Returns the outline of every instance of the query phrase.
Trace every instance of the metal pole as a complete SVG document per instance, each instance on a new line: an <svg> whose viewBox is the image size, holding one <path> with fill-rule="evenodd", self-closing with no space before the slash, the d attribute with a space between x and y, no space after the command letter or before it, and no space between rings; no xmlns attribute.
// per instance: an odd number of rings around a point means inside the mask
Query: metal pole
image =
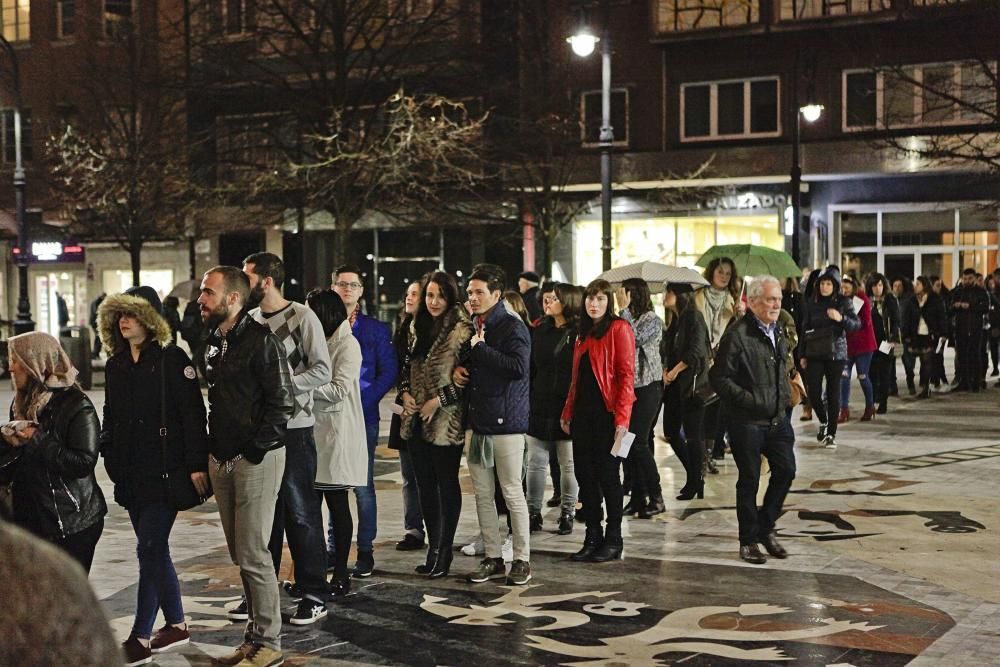
<svg viewBox="0 0 1000 667"><path fill-rule="evenodd" d="M611 174L611 154L613 139L613 131L610 114L611 94L611 55L610 30L608 25L607 6L605 2L605 17L603 34L601 40L602 72L602 124L600 129L599 142L601 154L601 198L602 220L602 270L606 271L612 268Z"/></svg>
<svg viewBox="0 0 1000 667"><path fill-rule="evenodd" d="M794 118L792 125L792 167L790 177L792 204L792 257L796 263L801 263L800 253L801 181L802 173L800 161L800 145L801 113L799 109L798 82L798 69L796 61L796 69L792 84L792 111Z"/></svg>

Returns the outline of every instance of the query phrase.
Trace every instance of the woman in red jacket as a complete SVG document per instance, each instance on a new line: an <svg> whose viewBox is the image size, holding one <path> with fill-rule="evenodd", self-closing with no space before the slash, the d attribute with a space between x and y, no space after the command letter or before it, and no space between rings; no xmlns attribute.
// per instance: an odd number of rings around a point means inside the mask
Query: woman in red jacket
<svg viewBox="0 0 1000 667"><path fill-rule="evenodd" d="M851 377L853 368L857 368L858 377L865 399L865 411L860 421L871 421L875 414L873 386L869 374L872 361L877 346L872 317L872 308L870 299L863 291L859 290L852 276L844 276L841 288L842 295L848 298L860 299L863 304L859 307L855 301L861 325L859 329L846 334L848 353L848 359L841 382L841 406L837 423L849 422L850 416L848 404L851 388Z"/></svg>
<svg viewBox="0 0 1000 667"><path fill-rule="evenodd" d="M621 527L623 512L623 492L619 473L620 459L611 453L612 446L627 432L634 398L635 346L631 325L614 314L612 286L601 279L590 282L585 291L585 313L580 317L579 335L574 352L571 386L561 416L561 428L572 437L575 468L586 518L586 538L582 549L570 558L575 561L603 562L624 557ZM602 499L607 508L606 530L602 531Z"/></svg>

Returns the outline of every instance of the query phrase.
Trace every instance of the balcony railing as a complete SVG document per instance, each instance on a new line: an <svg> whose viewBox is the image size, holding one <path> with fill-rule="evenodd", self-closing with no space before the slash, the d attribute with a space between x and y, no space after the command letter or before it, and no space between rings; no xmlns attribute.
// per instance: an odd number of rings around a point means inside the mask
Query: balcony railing
<svg viewBox="0 0 1000 667"><path fill-rule="evenodd" d="M892 9L892 0L782 0L780 7L780 20L785 21L855 15L860 15L880 12Z"/></svg>
<svg viewBox="0 0 1000 667"><path fill-rule="evenodd" d="M658 0L654 5L654 16L656 32L660 34L716 28L750 25L758 23L760 19L759 0Z"/></svg>

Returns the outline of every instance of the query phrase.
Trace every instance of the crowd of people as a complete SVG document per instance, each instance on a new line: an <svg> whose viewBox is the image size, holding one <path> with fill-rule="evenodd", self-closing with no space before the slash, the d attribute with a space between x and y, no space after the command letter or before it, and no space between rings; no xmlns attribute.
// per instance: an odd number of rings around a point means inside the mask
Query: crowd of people
<svg viewBox="0 0 1000 667"><path fill-rule="evenodd" d="M326 617L329 598L349 593L352 579L373 574L378 523L373 474L382 398L394 399L388 446L399 451L403 507L401 551L423 551L413 570L432 579L450 575L463 499L459 478L463 457L473 486L479 537L461 552L483 557L465 580L523 585L532 579L530 535L544 528L543 505L559 509L555 532L568 536L581 521L586 533L571 561L598 563L624 558L623 517L649 519L665 511L664 487L653 455L657 422L686 474L676 499L705 498L704 477L729 450L740 472L736 487L741 559L754 564L787 556L773 529L796 472L790 412L804 401L803 419L818 419L817 441L835 449L838 424L850 420L848 401L855 370L866 402L862 422L886 412L889 396L895 395L895 359L902 358L909 391L916 395L915 364L918 359L920 396L947 382L942 353L949 339L956 348L955 390L984 389L990 353L997 376L1000 274L985 282L970 269L950 293L934 278L890 281L877 272L859 279L833 266L812 272L803 283L760 275L743 283L732 260L719 257L703 271L707 284L591 281L587 286L547 282L527 271L509 291L503 269L487 263L473 267L463 291L452 274L434 271L409 285L395 330L361 312L364 275L355 265L337 267L330 289L313 290L302 304L283 298L284 266L275 254L255 253L238 266L216 266L205 273L197 303L208 335L202 348L208 390L207 411L193 361L175 344L177 327L150 286L102 297L93 318L107 361L103 419L75 381L76 370L56 339L42 332L9 339L10 367L17 393L0 445L0 477L13 521L63 550L89 572L108 508L94 471L100 456L136 534L139 577L134 622L123 648L128 666L149 663L154 655L190 641L168 539L177 515L214 495L230 556L238 567L245 597L228 615L246 623L244 643L218 662L245 667L281 664L281 590L299 602L288 622L305 626ZM277 581L286 540L294 565L294 583ZM756 506L763 456L771 470L763 506ZM663 318L654 307L653 292L662 291ZM347 557L356 538L357 562L349 569ZM356 494L357 526L351 512L348 492ZM153 628L161 610L166 624Z"/></svg>

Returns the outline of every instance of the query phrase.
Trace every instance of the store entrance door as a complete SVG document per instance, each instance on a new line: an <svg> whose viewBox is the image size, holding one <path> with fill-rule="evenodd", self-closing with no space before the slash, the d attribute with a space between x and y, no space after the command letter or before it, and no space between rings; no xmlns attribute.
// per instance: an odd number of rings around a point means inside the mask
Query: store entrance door
<svg viewBox="0 0 1000 667"><path fill-rule="evenodd" d="M957 278L955 272L954 249L950 247L938 246L912 246L910 247L894 247L890 250L884 250L880 261L882 272L890 281L898 277L904 277L911 280L920 275L940 277L948 287L953 286Z"/></svg>

